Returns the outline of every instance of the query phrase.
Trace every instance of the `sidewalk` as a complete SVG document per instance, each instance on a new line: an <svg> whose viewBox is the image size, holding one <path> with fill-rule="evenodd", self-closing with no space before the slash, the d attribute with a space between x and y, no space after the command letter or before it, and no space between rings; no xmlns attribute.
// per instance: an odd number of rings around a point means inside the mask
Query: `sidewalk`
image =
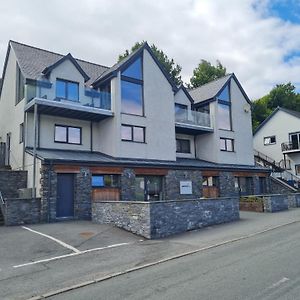
<svg viewBox="0 0 300 300"><path fill-rule="evenodd" d="M208 227L163 239L172 242L188 244L192 246L204 247L243 237L279 226L294 222L300 221L300 208L294 208L287 211L272 213L240 212L240 221Z"/></svg>

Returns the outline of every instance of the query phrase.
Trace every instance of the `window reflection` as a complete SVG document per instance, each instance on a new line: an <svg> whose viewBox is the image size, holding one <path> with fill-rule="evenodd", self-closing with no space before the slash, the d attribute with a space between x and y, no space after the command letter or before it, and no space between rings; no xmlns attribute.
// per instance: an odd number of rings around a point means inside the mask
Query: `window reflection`
<svg viewBox="0 0 300 300"><path fill-rule="evenodd" d="M142 89L142 85L137 84L122 80L121 83L121 87L122 99L121 108L123 113L126 113L138 115L143 115L143 110Z"/></svg>

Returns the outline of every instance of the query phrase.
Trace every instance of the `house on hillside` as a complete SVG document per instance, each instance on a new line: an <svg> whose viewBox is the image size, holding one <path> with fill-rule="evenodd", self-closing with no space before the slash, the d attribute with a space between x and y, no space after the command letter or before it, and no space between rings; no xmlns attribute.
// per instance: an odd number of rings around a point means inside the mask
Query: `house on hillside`
<svg viewBox="0 0 300 300"><path fill-rule="evenodd" d="M96 201L156 201L235 196L242 194L260 194L267 190L268 170L254 165L252 138L250 101L235 75L231 74L193 90L187 90L184 86L177 87L156 58L147 43L120 62L111 67L101 65L74 58L71 54L63 55L16 42L9 41L0 90L0 138L6 150L5 163L13 170L26 170L28 175L28 188L32 188L32 196L41 198L41 208L44 220L53 221L63 218L90 219L92 203Z"/></svg>
<svg viewBox="0 0 300 300"><path fill-rule="evenodd" d="M279 107L278 106L265 121L261 123L254 133L253 142L254 140L254 147L256 152L256 156L266 157L270 161L270 165L275 167L275 171L277 171L278 175L283 177L283 179L292 184L297 184L300 179L300 113L295 111Z"/></svg>

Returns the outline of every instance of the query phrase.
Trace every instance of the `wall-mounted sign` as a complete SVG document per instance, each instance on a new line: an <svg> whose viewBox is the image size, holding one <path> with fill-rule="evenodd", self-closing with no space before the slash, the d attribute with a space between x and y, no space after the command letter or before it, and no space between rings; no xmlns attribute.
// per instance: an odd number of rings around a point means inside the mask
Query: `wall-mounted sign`
<svg viewBox="0 0 300 300"><path fill-rule="evenodd" d="M192 181L180 181L180 194L184 195L185 194L192 194Z"/></svg>

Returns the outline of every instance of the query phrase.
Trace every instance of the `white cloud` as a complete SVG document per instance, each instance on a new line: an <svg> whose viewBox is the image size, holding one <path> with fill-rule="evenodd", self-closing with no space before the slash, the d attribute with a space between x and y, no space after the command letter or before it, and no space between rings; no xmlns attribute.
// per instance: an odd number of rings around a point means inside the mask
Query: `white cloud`
<svg viewBox="0 0 300 300"><path fill-rule="evenodd" d="M235 72L250 97L254 99L265 94L276 84L290 81L295 84L299 82L300 70L300 59L291 59L288 63L284 62L284 56L300 48L300 25L283 22L279 19L266 16L267 0L245 0L190 0L186 1L178 0L153 1L149 0L87 0L83 1L59 0L46 1L34 0L12 0L1 3L0 17L2 25L0 29L0 63L3 64L8 40L12 39L65 54L70 52L76 57L107 65L115 64L118 55L137 41L146 40L150 43L154 43L183 67L183 77L186 82L201 59L206 59L214 63L218 58L229 72Z"/></svg>

